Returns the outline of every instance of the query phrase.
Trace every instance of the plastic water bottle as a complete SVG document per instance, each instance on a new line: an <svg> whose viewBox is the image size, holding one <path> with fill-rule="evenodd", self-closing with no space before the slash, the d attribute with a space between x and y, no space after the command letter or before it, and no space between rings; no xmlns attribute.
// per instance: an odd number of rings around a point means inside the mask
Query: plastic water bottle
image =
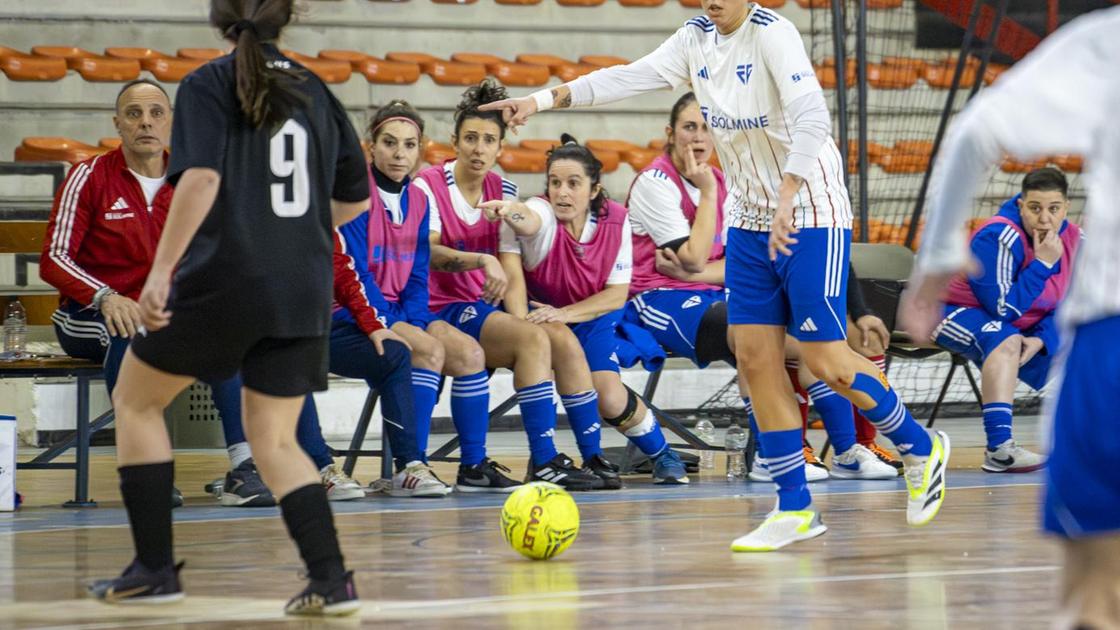
<svg viewBox="0 0 1120 630"><path fill-rule="evenodd" d="M748 438L746 432L736 424L732 424L728 430L725 439L725 445L727 460L727 478L728 482L745 480L747 475L746 468L745 454Z"/></svg>
<svg viewBox="0 0 1120 630"><path fill-rule="evenodd" d="M697 436L706 443L710 445L714 443L715 439L715 432L713 423L705 417L696 422L694 430ZM713 470L715 467L715 452L711 450L699 450L699 468L702 470Z"/></svg>
<svg viewBox="0 0 1120 630"><path fill-rule="evenodd" d="M18 356L26 351L26 312L23 306L17 299L8 304L3 323L3 351Z"/></svg>

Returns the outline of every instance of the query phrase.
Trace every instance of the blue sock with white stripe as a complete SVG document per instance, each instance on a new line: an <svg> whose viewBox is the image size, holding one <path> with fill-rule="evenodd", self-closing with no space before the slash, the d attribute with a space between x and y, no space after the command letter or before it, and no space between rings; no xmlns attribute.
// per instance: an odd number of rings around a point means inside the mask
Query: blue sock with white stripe
<svg viewBox="0 0 1120 630"><path fill-rule="evenodd" d="M565 395L561 395L561 401L566 411L569 423L576 440L581 456L585 460L603 452L600 443L600 432L601 426L598 408L598 398L596 390L592 389L588 391Z"/></svg>
<svg viewBox="0 0 1120 630"><path fill-rule="evenodd" d="M763 445L760 436L761 432L758 426L754 412L752 403L749 397L742 398L745 405L749 425L750 433L755 439L759 458L765 458L763 451Z"/></svg>
<svg viewBox="0 0 1120 630"><path fill-rule="evenodd" d="M412 388L416 421L416 433L417 445L425 461L432 415L438 396L440 378L439 374L428 369L412 367Z"/></svg>
<svg viewBox="0 0 1120 630"><path fill-rule="evenodd" d="M987 435L987 448L991 451L995 450L1002 444L1012 438L1012 407L1010 403L1003 402L987 403L982 406L984 428Z"/></svg>
<svg viewBox="0 0 1120 630"><path fill-rule="evenodd" d="M891 440L902 455L928 456L932 451L932 441L927 431L916 422L908 410L901 402L893 388L884 385L879 379L865 373L856 373L851 389L865 394L875 402L875 408L863 410L863 414L877 429Z"/></svg>
<svg viewBox="0 0 1120 630"><path fill-rule="evenodd" d="M486 438L489 422L489 373L485 369L475 374L453 378L450 404L452 419L460 440L461 465L468 466L480 463L486 458Z"/></svg>
<svg viewBox="0 0 1120 630"><path fill-rule="evenodd" d="M624 431L624 435L652 460L656 459L660 455L668 448L668 443L661 430L660 424L651 410L647 409L645 415L639 423Z"/></svg>
<svg viewBox="0 0 1120 630"><path fill-rule="evenodd" d="M556 411L553 399L553 381L545 381L538 384L516 390L516 392L525 430L528 436L532 462L539 466L553 459L558 453L552 439L555 433Z"/></svg>
<svg viewBox="0 0 1120 630"><path fill-rule="evenodd" d="M760 443L765 445L769 472L772 479L778 487L779 507L780 511L803 510L811 504L811 496L807 486L801 429L781 431L760 432Z"/></svg>
<svg viewBox="0 0 1120 630"><path fill-rule="evenodd" d="M809 386L807 390L811 397L813 405L821 417L835 453L840 454L847 452L856 442L856 436L853 412L851 402L837 394L822 381L817 381Z"/></svg>

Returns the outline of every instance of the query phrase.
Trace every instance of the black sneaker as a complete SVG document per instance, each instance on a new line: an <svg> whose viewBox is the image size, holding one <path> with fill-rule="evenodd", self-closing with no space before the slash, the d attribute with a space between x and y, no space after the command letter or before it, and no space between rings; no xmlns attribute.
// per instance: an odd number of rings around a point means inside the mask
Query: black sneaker
<svg viewBox="0 0 1120 630"><path fill-rule="evenodd" d="M460 492L475 493L510 493L523 485L502 473L510 473L510 469L486 457L481 463L459 467L455 489Z"/></svg>
<svg viewBox="0 0 1120 630"><path fill-rule="evenodd" d="M276 505L275 498L260 477L251 457L227 473L219 495L221 505L229 507L270 507Z"/></svg>
<svg viewBox="0 0 1120 630"><path fill-rule="evenodd" d="M595 489L614 490L621 489L622 484L618 466L612 463L608 460L600 453L584 460L582 470L595 476L599 479L600 483Z"/></svg>
<svg viewBox="0 0 1120 630"><path fill-rule="evenodd" d="M353 577L353 571L346 573L343 577L332 582L321 582L312 580L302 592L290 600L285 607L285 614L307 616L345 616L355 613L360 609L361 603L356 593Z"/></svg>
<svg viewBox="0 0 1120 630"><path fill-rule="evenodd" d="M178 575L184 564L169 565L157 571L150 571L135 559L118 578L94 581L87 589L90 596L111 604L160 604L176 602L184 598Z"/></svg>
<svg viewBox="0 0 1120 630"><path fill-rule="evenodd" d="M570 491L583 491L592 490L602 483L595 474L576 468L574 461L562 453L558 453L553 459L539 466L534 465L530 462L526 477L526 482L537 481L543 481L556 484Z"/></svg>
<svg viewBox="0 0 1120 630"><path fill-rule="evenodd" d="M184 506L184 498L181 492L178 488L173 486L172 491L171 504L173 509L176 508Z"/></svg>

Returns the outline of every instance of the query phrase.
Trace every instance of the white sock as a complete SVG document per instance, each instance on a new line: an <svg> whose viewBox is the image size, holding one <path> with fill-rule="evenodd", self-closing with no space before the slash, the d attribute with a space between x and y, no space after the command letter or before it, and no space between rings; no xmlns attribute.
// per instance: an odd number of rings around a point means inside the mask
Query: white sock
<svg viewBox="0 0 1120 630"><path fill-rule="evenodd" d="M242 463L252 457L250 446L245 440L236 444L227 446L227 451L231 462L232 468L236 468Z"/></svg>

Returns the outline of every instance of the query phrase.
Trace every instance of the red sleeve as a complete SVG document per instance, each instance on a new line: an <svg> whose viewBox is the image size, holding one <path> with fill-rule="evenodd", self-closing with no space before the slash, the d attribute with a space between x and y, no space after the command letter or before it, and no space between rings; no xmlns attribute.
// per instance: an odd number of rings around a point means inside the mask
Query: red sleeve
<svg viewBox="0 0 1120 630"><path fill-rule="evenodd" d="M334 276L333 291L335 301L349 311L359 328L367 335L384 328L378 317L378 311L369 301L358 276L353 258L346 252L344 242L338 231L334 229L334 251L333 256Z"/></svg>
<svg viewBox="0 0 1120 630"><path fill-rule="evenodd" d="M40 260L40 276L44 281L57 288L62 296L87 305L92 303L94 294L106 285L76 263L74 256L80 249L91 220L92 212L89 202L90 192L89 180L92 173L92 161L86 161L73 166L55 197Z"/></svg>

